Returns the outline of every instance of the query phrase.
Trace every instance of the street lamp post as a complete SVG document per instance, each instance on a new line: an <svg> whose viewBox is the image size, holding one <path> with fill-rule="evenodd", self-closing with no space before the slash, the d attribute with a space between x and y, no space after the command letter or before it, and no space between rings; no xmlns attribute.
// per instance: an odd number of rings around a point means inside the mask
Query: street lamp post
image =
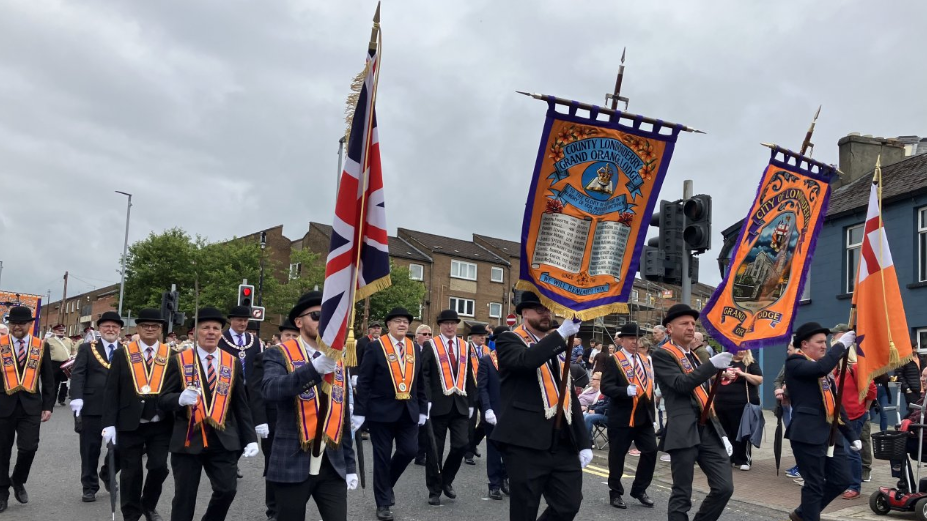
<svg viewBox="0 0 927 521"><path fill-rule="evenodd" d="M118 308L119 315L122 316L122 311L124 294L125 278L127 251L129 228L132 194L120 191L116 191L116 193L127 196L127 210L124 246L122 258L122 263L120 289Z"/></svg>

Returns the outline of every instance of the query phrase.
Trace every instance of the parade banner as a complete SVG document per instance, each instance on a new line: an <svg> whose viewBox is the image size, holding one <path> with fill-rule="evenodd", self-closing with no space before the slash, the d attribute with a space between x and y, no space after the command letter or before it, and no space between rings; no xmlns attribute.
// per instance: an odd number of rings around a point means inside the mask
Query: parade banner
<svg viewBox="0 0 927 521"><path fill-rule="evenodd" d="M743 223L724 278L702 311L702 323L710 335L730 351L758 348L788 342L806 277L810 267L817 235L822 225L830 195L830 181L836 174L836 169L774 146L769 164L763 175L754 201Z"/></svg>
<svg viewBox="0 0 927 521"><path fill-rule="evenodd" d="M527 201L523 224L519 289L535 292L546 306L556 313L587 320L624 309L638 268L640 255L653 209L667 170L681 126L655 123L650 130L641 129L641 116L625 126L615 115L608 121L598 121L598 107L592 107L588 117L577 115L576 103L565 113L556 112L553 101L548 101L548 111Z"/></svg>
<svg viewBox="0 0 927 521"><path fill-rule="evenodd" d="M35 318L32 334L39 335L40 331L40 319L42 308L42 297L38 295L5 291L0 290L0 317L2 317L2 322L6 325L9 312L12 307L23 306L30 308Z"/></svg>

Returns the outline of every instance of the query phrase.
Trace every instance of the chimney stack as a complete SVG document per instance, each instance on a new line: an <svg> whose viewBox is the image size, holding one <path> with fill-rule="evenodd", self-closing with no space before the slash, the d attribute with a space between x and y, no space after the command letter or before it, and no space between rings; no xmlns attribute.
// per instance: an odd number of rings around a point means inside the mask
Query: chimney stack
<svg viewBox="0 0 927 521"><path fill-rule="evenodd" d="M872 172L875 166L877 157L881 154L881 166L885 167L901 161L906 157L904 144L896 139L876 137L869 135L860 135L856 131L838 140L839 156L838 168L844 174L831 183L833 190L850 183L859 178Z"/></svg>

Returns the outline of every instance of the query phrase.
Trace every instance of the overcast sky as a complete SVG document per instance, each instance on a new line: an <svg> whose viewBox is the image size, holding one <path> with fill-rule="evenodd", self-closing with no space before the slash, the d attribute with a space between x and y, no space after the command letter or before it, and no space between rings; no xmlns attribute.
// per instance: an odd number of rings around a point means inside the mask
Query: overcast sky
<svg viewBox="0 0 927 521"><path fill-rule="evenodd" d="M469 0L464 2L386 1L382 9L383 55L377 107L390 232L400 226L460 238L480 233L518 241L524 204L544 118L545 104L516 94L516 88L602 104L613 86L622 48L629 48L622 93L631 98L630 111L702 128L708 135L681 134L661 197L679 199L684 178L714 197L714 249L702 258L702 282L718 283L719 231L745 215L768 157L760 141L798 148L816 107L824 104L815 135L816 159L837 163L837 139L853 131L880 136L927 135L926 3L911 1L884 3L833 1L594 2ZM351 79L362 69L375 3L371 1L1 1L0 6L0 249L3 289L61 296L62 274L71 271L70 295L118 281L127 201L114 190L134 193L129 242L175 226L216 241L281 224L290 239L301 237L310 221L331 222L337 166L337 139L344 133L343 110Z"/></svg>

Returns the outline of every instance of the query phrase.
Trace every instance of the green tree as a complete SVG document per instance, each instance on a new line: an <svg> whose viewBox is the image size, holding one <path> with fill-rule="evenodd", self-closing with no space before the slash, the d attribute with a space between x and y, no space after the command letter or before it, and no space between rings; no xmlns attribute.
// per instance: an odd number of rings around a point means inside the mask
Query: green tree
<svg viewBox="0 0 927 521"><path fill-rule="evenodd" d="M265 278L263 298L263 303L266 308L268 318L275 321L277 315L286 316L302 294L312 290L317 286L321 289L324 281L325 265L319 261L319 255L305 249L291 251L290 259L291 265L299 264L300 270L296 277L289 280L285 284L279 282L276 278L267 276L267 269L265 265ZM280 269L286 268L290 267L276 267Z"/></svg>
<svg viewBox="0 0 927 521"><path fill-rule="evenodd" d="M414 316L418 314L420 306L423 302L426 290L423 282L412 280L407 267L397 266L391 262L391 286L374 294L370 297L369 312L369 321L382 320L389 311L396 307L404 307ZM367 332L362 329L364 314L364 301L359 301L355 307L355 336L358 338Z"/></svg>

